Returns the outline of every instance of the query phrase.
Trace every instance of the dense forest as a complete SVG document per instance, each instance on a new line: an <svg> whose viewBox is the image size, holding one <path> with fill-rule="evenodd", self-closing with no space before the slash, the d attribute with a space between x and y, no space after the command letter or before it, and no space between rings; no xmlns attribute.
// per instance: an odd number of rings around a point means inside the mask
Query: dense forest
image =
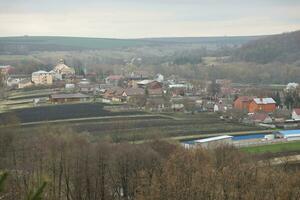
<svg viewBox="0 0 300 200"><path fill-rule="evenodd" d="M285 33L278 35L276 35L265 37L255 40L243 45L242 47L238 49L236 53L238 58L242 60L250 62L254 62L264 64L277 61L284 63L292 63L299 60L300 56L300 31L294 31L296 32Z"/></svg>
<svg viewBox="0 0 300 200"><path fill-rule="evenodd" d="M0 171L8 174L0 193L0 198L9 200L24 199L43 185L41 199L50 200L110 200L114 199L167 200L232 199L262 199L281 199L300 199L300 172L285 165L279 167L272 166L265 162L259 162L256 157L242 152L232 147L220 147L213 150L201 149L202 148L187 150L177 144L169 143L165 141L154 140L142 144L114 143L107 141L99 141L95 138L86 134L78 134L71 130L63 127L42 127L36 132L17 135L12 127L6 128L2 127L0 134Z"/></svg>

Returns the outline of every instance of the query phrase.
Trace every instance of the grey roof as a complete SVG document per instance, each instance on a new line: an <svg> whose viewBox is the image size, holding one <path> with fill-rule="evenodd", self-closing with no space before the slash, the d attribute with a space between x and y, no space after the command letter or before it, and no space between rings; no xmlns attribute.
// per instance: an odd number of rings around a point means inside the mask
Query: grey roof
<svg viewBox="0 0 300 200"><path fill-rule="evenodd" d="M275 104L276 102L272 99L274 98L255 98L253 99L256 104Z"/></svg>
<svg viewBox="0 0 300 200"><path fill-rule="evenodd" d="M70 93L65 93L63 94L52 94L50 95L52 99L57 99L72 98L88 98L91 96L79 93L75 93L69 94Z"/></svg>

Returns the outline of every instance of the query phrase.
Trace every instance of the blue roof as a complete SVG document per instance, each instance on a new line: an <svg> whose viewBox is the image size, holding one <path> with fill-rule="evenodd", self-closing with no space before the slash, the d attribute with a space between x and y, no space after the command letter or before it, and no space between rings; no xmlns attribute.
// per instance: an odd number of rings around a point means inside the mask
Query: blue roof
<svg viewBox="0 0 300 200"><path fill-rule="evenodd" d="M296 129L298 130L292 130L278 131L280 134L285 135L289 135L300 134L300 129Z"/></svg>

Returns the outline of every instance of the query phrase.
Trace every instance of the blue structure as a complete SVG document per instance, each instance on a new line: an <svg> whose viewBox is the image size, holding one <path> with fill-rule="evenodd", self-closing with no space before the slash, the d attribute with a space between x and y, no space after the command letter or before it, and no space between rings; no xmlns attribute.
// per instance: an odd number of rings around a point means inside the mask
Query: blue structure
<svg viewBox="0 0 300 200"><path fill-rule="evenodd" d="M296 129L298 130L287 130L275 132L275 136L280 138L284 138L288 140L300 140L300 129Z"/></svg>

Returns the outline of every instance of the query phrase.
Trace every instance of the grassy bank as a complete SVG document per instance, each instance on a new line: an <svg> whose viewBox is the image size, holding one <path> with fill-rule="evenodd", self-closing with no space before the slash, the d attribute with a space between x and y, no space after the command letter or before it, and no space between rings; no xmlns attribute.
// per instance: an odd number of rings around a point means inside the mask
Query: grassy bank
<svg viewBox="0 0 300 200"><path fill-rule="evenodd" d="M264 153L269 153L267 152L274 153L282 152L293 151L300 150L300 141L295 141L297 142L282 143L278 144L274 144L261 146L249 147L241 148L243 152L244 151L250 153L259 153L257 154Z"/></svg>

